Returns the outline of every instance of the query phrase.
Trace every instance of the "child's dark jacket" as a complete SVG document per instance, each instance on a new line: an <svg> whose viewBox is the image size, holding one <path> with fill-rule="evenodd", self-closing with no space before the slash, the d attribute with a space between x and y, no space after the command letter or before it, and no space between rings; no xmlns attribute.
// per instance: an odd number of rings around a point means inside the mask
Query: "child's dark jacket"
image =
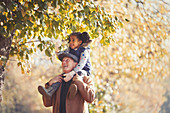
<svg viewBox="0 0 170 113"><path fill-rule="evenodd" d="M73 54L77 56L80 62L81 53L85 51L90 51L90 47L86 47L86 48L81 46L76 50L69 48L69 53ZM89 76L91 73L91 68L90 55L89 55L86 63L82 70L85 70L88 74ZM90 53L89 52L89 54L90 54Z"/></svg>

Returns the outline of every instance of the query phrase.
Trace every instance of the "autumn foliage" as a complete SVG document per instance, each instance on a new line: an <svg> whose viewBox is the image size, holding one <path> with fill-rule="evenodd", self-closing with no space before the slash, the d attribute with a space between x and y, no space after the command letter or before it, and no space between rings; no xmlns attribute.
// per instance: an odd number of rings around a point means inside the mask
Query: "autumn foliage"
<svg viewBox="0 0 170 113"><path fill-rule="evenodd" d="M170 50L169 41L169 31L168 26L169 22L168 18L169 18L168 12L169 8L169 4L163 1L145 0L142 1L138 0L127 0L111 1L96 1L95 4L106 7L105 11L110 13L114 19L118 21L118 27L114 32L110 33L109 30L103 32L99 30L94 37L93 32L89 32L93 40L92 44L90 45L91 49L92 73L91 77L94 79L96 90L96 97L95 102L89 105L89 111L92 113L130 113L134 112L137 113L141 112L150 113L157 113L161 111L161 107L166 100L164 94L169 91L169 83L167 82L169 79L169 48ZM56 43L60 50L64 49L68 45L63 39L64 35L60 35L57 39L53 38L49 41L45 42L48 46L32 43L30 42L27 46L33 47L31 49L37 53L33 55L29 55L29 60L24 60L22 64L18 63L18 65L22 65L25 66L21 72L15 70L20 70L12 60L10 62L7 66L8 71L5 73L7 74L4 95L5 99L2 105L3 109L0 111L9 113L14 110L17 113L21 112L30 113L46 113L52 110L45 108L42 104L41 95L38 94L37 87L39 84L43 84L51 78L61 72L60 62L56 59L55 55L48 52L51 47L54 49L53 43ZM79 31L88 31L88 26L80 26L76 23L80 27ZM27 68L29 73L24 73L27 75L16 74L27 71ZM44 48L41 52L35 48ZM66 33L70 33L69 29L66 28ZM50 34L46 34L46 36L50 37ZM85 19L84 22L89 23ZM97 25L101 27L99 23ZM13 70L12 67L16 67ZM25 102L24 100L30 100ZM31 109L27 109L28 106ZM21 44L25 42L22 41ZM24 45L20 47L26 46ZM17 92L19 92L19 96Z"/></svg>

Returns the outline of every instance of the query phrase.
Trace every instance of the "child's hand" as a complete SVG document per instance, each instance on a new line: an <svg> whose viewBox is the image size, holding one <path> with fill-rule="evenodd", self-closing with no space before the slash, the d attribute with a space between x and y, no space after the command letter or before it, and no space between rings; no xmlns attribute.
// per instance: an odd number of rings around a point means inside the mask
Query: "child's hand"
<svg viewBox="0 0 170 113"><path fill-rule="evenodd" d="M49 81L49 83L50 87L53 83L60 82L61 84L63 77L62 79L62 75L57 75L57 76L53 78Z"/></svg>
<svg viewBox="0 0 170 113"><path fill-rule="evenodd" d="M77 73L75 77L74 75L73 81L79 81L83 82L83 80L84 76L79 76Z"/></svg>
<svg viewBox="0 0 170 113"><path fill-rule="evenodd" d="M64 81L67 82L72 79L75 73L76 72L72 71L63 75L64 77L65 75Z"/></svg>

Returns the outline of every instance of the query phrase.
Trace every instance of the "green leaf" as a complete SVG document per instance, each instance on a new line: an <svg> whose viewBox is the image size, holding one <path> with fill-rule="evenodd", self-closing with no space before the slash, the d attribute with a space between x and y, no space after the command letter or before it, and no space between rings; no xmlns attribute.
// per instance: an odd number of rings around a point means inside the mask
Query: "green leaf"
<svg viewBox="0 0 170 113"><path fill-rule="evenodd" d="M55 48L55 44L52 44L50 47L51 51L52 50Z"/></svg>
<svg viewBox="0 0 170 113"><path fill-rule="evenodd" d="M39 36L38 35L38 40L41 41L41 37Z"/></svg>
<svg viewBox="0 0 170 113"><path fill-rule="evenodd" d="M69 5L66 1L64 4L65 6L69 6Z"/></svg>
<svg viewBox="0 0 170 113"><path fill-rule="evenodd" d="M64 4L64 0L59 0L59 4Z"/></svg>
<svg viewBox="0 0 170 113"><path fill-rule="evenodd" d="M76 31L76 26L73 25L71 28L72 31Z"/></svg>
<svg viewBox="0 0 170 113"><path fill-rule="evenodd" d="M54 7L57 7L58 3L58 0L54 0L53 3L54 3Z"/></svg>
<svg viewBox="0 0 170 113"><path fill-rule="evenodd" d="M52 38L52 33L50 32L49 31L48 38Z"/></svg>
<svg viewBox="0 0 170 113"><path fill-rule="evenodd" d="M128 18L127 20L126 18L125 21L129 22Z"/></svg>
<svg viewBox="0 0 170 113"><path fill-rule="evenodd" d="M22 65L21 61L20 63L19 61L17 64L18 67Z"/></svg>
<svg viewBox="0 0 170 113"><path fill-rule="evenodd" d="M59 22L54 20L52 20L52 23L56 28L59 24Z"/></svg>
<svg viewBox="0 0 170 113"><path fill-rule="evenodd" d="M82 14L79 10L78 12L78 16L79 18L83 15Z"/></svg>
<svg viewBox="0 0 170 113"><path fill-rule="evenodd" d="M33 49L31 48L29 52L30 52L31 55L33 53Z"/></svg>
<svg viewBox="0 0 170 113"><path fill-rule="evenodd" d="M28 8L33 9L34 7L33 2L29 2L28 4Z"/></svg>
<svg viewBox="0 0 170 113"><path fill-rule="evenodd" d="M18 54L22 57L23 57L24 53L24 51L22 51Z"/></svg>
<svg viewBox="0 0 170 113"><path fill-rule="evenodd" d="M21 30L23 26L21 26L23 25L19 23L17 24L16 25L16 29L17 29Z"/></svg>
<svg viewBox="0 0 170 113"><path fill-rule="evenodd" d="M92 16L93 18L96 13L94 10L91 14L91 18Z"/></svg>
<svg viewBox="0 0 170 113"><path fill-rule="evenodd" d="M118 17L116 15L115 18L116 22L118 19Z"/></svg>
<svg viewBox="0 0 170 113"><path fill-rule="evenodd" d="M33 23L29 20L27 20L27 22L28 26L32 27L33 25Z"/></svg>
<svg viewBox="0 0 170 113"><path fill-rule="evenodd" d="M16 13L17 17L17 21L19 21L23 19L21 11L17 11Z"/></svg>
<svg viewBox="0 0 170 113"><path fill-rule="evenodd" d="M29 60L29 57L27 53L26 55L26 59Z"/></svg>
<svg viewBox="0 0 170 113"><path fill-rule="evenodd" d="M48 13L46 13L46 15L49 19L50 18Z"/></svg>
<svg viewBox="0 0 170 113"><path fill-rule="evenodd" d="M21 51L20 53L19 51L19 55L21 59L22 60L23 60L24 52L25 51Z"/></svg>
<svg viewBox="0 0 170 113"><path fill-rule="evenodd" d="M33 31L34 29L34 32L37 32L39 30L38 27L34 27Z"/></svg>
<svg viewBox="0 0 170 113"><path fill-rule="evenodd" d="M52 64L53 62L52 57L50 57L50 60Z"/></svg>
<svg viewBox="0 0 170 113"><path fill-rule="evenodd" d="M31 21L35 21L35 17L36 16L32 15L31 16L33 20Z"/></svg>
<svg viewBox="0 0 170 113"><path fill-rule="evenodd" d="M50 51L48 50L50 49L46 49L45 52L45 54L49 57L51 57L52 56Z"/></svg>
<svg viewBox="0 0 170 113"><path fill-rule="evenodd" d="M44 16L41 12L40 14L40 20L43 20L44 18Z"/></svg>
<svg viewBox="0 0 170 113"><path fill-rule="evenodd" d="M38 49L34 48L34 52L36 52L36 50Z"/></svg>
<svg viewBox="0 0 170 113"><path fill-rule="evenodd" d="M41 44L39 44L38 47L40 50L41 51L43 51L43 45Z"/></svg>
<svg viewBox="0 0 170 113"><path fill-rule="evenodd" d="M73 10L72 14L75 14L77 11L78 10Z"/></svg>
<svg viewBox="0 0 170 113"><path fill-rule="evenodd" d="M88 8L90 7L86 6L84 8L86 14L89 14L90 9Z"/></svg>
<svg viewBox="0 0 170 113"><path fill-rule="evenodd" d="M120 22L117 24L121 27L123 27L123 23L121 22Z"/></svg>

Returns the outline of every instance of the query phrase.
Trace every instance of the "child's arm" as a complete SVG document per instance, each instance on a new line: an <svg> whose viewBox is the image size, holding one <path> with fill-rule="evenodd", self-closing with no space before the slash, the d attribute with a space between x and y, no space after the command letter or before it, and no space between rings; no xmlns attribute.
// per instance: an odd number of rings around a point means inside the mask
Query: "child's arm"
<svg viewBox="0 0 170 113"><path fill-rule="evenodd" d="M86 63L88 58L89 58L90 54L89 55L89 50L85 50L85 51L81 53L80 60L76 67L73 69L74 70L68 73L64 74L64 76L66 76L64 79L65 82L68 82L74 75L76 73L81 70L82 70Z"/></svg>
<svg viewBox="0 0 170 113"><path fill-rule="evenodd" d="M81 70L82 70L86 63L88 58L89 58L90 54L89 55L89 50L85 50L85 51L81 53L80 59L78 64L77 65L74 69L75 72L77 72Z"/></svg>

